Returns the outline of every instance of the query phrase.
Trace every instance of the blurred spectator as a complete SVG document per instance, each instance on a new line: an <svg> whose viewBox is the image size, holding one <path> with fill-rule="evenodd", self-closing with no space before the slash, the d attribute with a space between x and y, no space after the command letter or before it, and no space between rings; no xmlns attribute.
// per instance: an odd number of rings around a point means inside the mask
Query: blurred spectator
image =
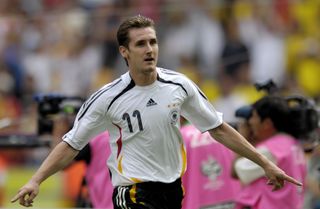
<svg viewBox="0 0 320 209"><path fill-rule="evenodd" d="M224 120L230 123L232 123L236 122L236 119L234 115L235 110L244 105L248 103L248 101L246 101L246 98L242 96L242 95L235 91L237 86L232 77L226 74L222 73L221 72L219 79L218 78L218 83L220 91L220 94L218 98L212 102L215 108L219 111L224 111Z"/></svg>
<svg viewBox="0 0 320 209"><path fill-rule="evenodd" d="M317 146L311 153L307 154L308 170L306 181L306 182L305 203L303 208L306 209L320 209L320 146Z"/></svg>
<svg viewBox="0 0 320 209"><path fill-rule="evenodd" d="M237 21L234 17L230 16L224 22L224 29L226 41L224 47L222 51L221 62L221 70L224 75L232 77L234 85L245 84L250 84L250 54L249 50L245 44L241 41L239 34Z"/></svg>
<svg viewBox="0 0 320 209"><path fill-rule="evenodd" d="M1 209L4 205L5 195L6 191L5 190L7 174L8 174L7 168L7 164L4 158L3 159L1 155L0 156L0 207Z"/></svg>
<svg viewBox="0 0 320 209"><path fill-rule="evenodd" d="M103 132L92 139L89 144L82 149L76 157L74 162L63 171L63 186L64 206L70 207L85 208L90 207L96 208L111 209L113 208L112 199L113 187L111 183L110 175L106 165L107 160L110 154L109 140L109 136L108 132ZM54 139L53 147L60 142L62 135L71 128L75 115L59 114L54 120L54 127L52 135L53 135Z"/></svg>
<svg viewBox="0 0 320 209"><path fill-rule="evenodd" d="M20 102L16 97L14 94L14 79L11 73L3 62L0 61L0 120L5 121L3 120L8 120L8 125L2 124L4 125L0 125L0 132L4 130L2 129L7 127L5 126L9 126L13 124L11 123L16 123L16 121L21 115L21 109Z"/></svg>
<svg viewBox="0 0 320 209"><path fill-rule="evenodd" d="M249 50L246 46L241 40L239 36L237 20L230 14L226 16L223 22L223 27L225 35L225 43L222 50L220 60L221 66L219 70L218 78L218 82L220 89L220 96L213 103L216 108L220 111L225 112L224 116L225 120L231 123L235 123L236 119L234 115L235 110L249 102L246 100L248 99L244 95L240 93L239 88L241 86L245 86L251 84L250 73L250 65Z"/></svg>
<svg viewBox="0 0 320 209"><path fill-rule="evenodd" d="M87 202L94 208L113 209L112 197L113 191L113 186L112 186L109 172L106 166L107 159L109 158L110 153L109 136L108 132L104 132L95 137L90 142L78 155L74 160L85 160L87 167L85 173L84 181L81 186L88 189L88 197ZM85 193L83 193L78 196L85 198ZM85 201L81 202L84 203Z"/></svg>
<svg viewBox="0 0 320 209"><path fill-rule="evenodd" d="M81 39L76 42L72 42L67 49L65 56L58 58L56 65L56 75L59 81L58 86L58 92L68 96L77 96L86 97L90 92L91 88L93 84L93 81L96 76L97 72L101 69L100 58L98 50L89 44L86 39Z"/></svg>
<svg viewBox="0 0 320 209"><path fill-rule="evenodd" d="M40 0L23 0L25 1L20 1L20 3L22 11L23 11L28 14L34 14L42 11L43 7L42 9L42 1Z"/></svg>
<svg viewBox="0 0 320 209"><path fill-rule="evenodd" d="M305 183L306 171L306 164L303 151L297 140L283 131L286 123L285 119L288 111L288 105L284 99L276 96L266 96L256 102L248 109L249 113L245 116L249 119L249 123L253 134L250 141L257 149L260 152L284 170L284 171L300 181ZM257 167L257 165L248 160L240 157L235 161L234 168L237 176L243 185L242 189L239 193L236 199L236 209L243 209L247 208L254 209L277 208L290 209L302 209L304 198L304 188L299 188L295 186L287 184L281 190L275 191L271 191L269 185L265 185L264 172Z"/></svg>
<svg viewBox="0 0 320 209"><path fill-rule="evenodd" d="M115 63L118 58L118 46L115 38L116 36L117 26L121 20L121 16L119 14L121 6L118 4L122 4L112 0L109 1L105 1L101 6L95 8L95 9L91 16L91 20L92 24L88 28L92 34L93 39L96 39L101 45L101 50L102 66L105 70L109 70L113 71L115 67Z"/></svg>
<svg viewBox="0 0 320 209"><path fill-rule="evenodd" d="M285 74L285 57L284 38L284 34L282 30L282 26L279 22L278 16L274 15L274 9L272 3L266 4L260 4L255 1L237 1L247 5L247 14L241 16L236 14L236 18L239 23L239 29L241 40L249 47L251 64L251 76L252 82L263 82L269 79L272 79L282 87ZM241 13L236 9L239 9L239 5L235 3L235 12Z"/></svg>
<svg viewBox="0 0 320 209"><path fill-rule="evenodd" d="M319 98L320 87L319 82L315 81L316 78L320 76L318 69L320 65L320 51L319 38L316 27L318 23L313 20L317 18L317 8L319 4L317 1L305 1L303 2L297 2L291 5L291 7L293 18L292 22L289 26L287 31L286 46L286 52L288 71L288 76L291 80L290 81L295 84L296 88L303 94L307 95L315 99ZM308 13L303 12L304 9L308 9Z"/></svg>
<svg viewBox="0 0 320 209"><path fill-rule="evenodd" d="M180 129L185 143L187 154L187 170L183 177L183 184L185 191L185 196L183 202L183 209L215 208L220 208L229 209L233 208L236 195L240 189L240 185L238 181L234 180L231 176L232 162L234 157L234 153L219 143L218 143L207 133L202 133L193 126L191 125L186 125Z"/></svg>
<svg viewBox="0 0 320 209"><path fill-rule="evenodd" d="M27 53L25 57L24 58L23 63L25 67L26 75L26 77L30 77L31 80L32 78L32 93L47 93L52 92L53 88L53 70L54 72L53 66L53 62L52 57L49 56L45 50L46 50L43 45L44 44L40 42L38 46L30 53Z"/></svg>
<svg viewBox="0 0 320 209"><path fill-rule="evenodd" d="M195 3L192 8L193 11L191 17L191 21L194 26L196 46L194 55L197 59L199 68L199 72L203 78L216 79L219 69L219 57L223 49L224 42L223 31L221 24L216 13L217 7L221 6L218 1L202 1L200 0Z"/></svg>
<svg viewBox="0 0 320 209"><path fill-rule="evenodd" d="M64 169L62 173L62 181L58 183L62 185L61 197L62 203L62 207L67 207L72 208L76 207L77 198L81 189L81 184L85 171L86 167L85 162L78 161L80 162L75 162ZM54 118L52 118L53 122L52 138L51 149L53 149L61 140L61 138L66 131L70 130L71 126L72 126L72 122L75 116L75 113L69 114L59 113L61 114L56 114Z"/></svg>
<svg viewBox="0 0 320 209"><path fill-rule="evenodd" d="M249 120L251 116L252 112L251 106L243 106L239 108L234 113L238 120L236 124L235 124L237 131L247 139L251 144L255 145L255 140L253 139L254 135L253 136L253 131L249 123Z"/></svg>
<svg viewBox="0 0 320 209"><path fill-rule="evenodd" d="M319 14L320 16L319 10L320 2L316 0L306 0L302 1L293 1L295 2L290 1L290 11L293 17L298 23L303 28L301 28L304 34L309 37L314 37L318 39L320 38L319 36L320 32L319 21Z"/></svg>
<svg viewBox="0 0 320 209"><path fill-rule="evenodd" d="M160 65L166 68L176 69L181 66L180 60L181 61L183 57L190 59L195 56L196 42L196 38L197 32L192 23L191 18L191 14L186 11L185 8L181 8L175 7L173 11L169 11L166 16L165 25L165 34L160 34L159 38L164 39L160 42L162 43L159 47L162 52L159 56ZM161 29L157 31L161 33Z"/></svg>
<svg viewBox="0 0 320 209"><path fill-rule="evenodd" d="M159 22L161 16L160 15L160 7L164 2L166 0L129 0L131 9L134 11L138 11L138 13L144 16L148 17L152 19L156 22Z"/></svg>
<svg viewBox="0 0 320 209"><path fill-rule="evenodd" d="M300 53L301 53L296 62L296 64L293 70L293 73L295 73L296 79L298 84L302 89L304 94L308 95L314 98L320 98L320 84L317 79L318 78L320 77L320 45L318 41L314 39L307 39L309 40L305 40L305 46Z"/></svg>
<svg viewBox="0 0 320 209"><path fill-rule="evenodd" d="M23 92L24 78L24 71L22 63L22 57L20 45L20 38L19 33L21 32L17 29L19 28L21 23L20 22L16 20L17 21L13 21L10 29L6 35L6 46L4 47L3 54L3 60L10 72L13 76L14 80L14 91L15 95L19 98L21 97Z"/></svg>

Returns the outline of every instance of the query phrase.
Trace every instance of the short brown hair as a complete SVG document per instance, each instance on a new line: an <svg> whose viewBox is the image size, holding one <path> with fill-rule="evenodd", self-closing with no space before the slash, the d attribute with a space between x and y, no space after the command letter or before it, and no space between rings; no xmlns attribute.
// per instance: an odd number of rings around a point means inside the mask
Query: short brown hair
<svg viewBox="0 0 320 209"><path fill-rule="evenodd" d="M128 47L129 41L130 41L128 35L130 29L135 28L143 28L150 27L155 28L154 26L154 22L152 19L139 15L125 19L119 27L118 31L117 32L117 37L118 45Z"/></svg>

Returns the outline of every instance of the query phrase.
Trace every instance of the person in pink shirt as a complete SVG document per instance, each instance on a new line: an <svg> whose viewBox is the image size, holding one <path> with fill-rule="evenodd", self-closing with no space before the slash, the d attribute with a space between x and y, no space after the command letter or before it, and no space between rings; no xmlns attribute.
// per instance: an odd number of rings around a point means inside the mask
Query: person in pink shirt
<svg viewBox="0 0 320 209"><path fill-rule="evenodd" d="M92 139L88 145L82 150L80 152L76 158L76 160L85 160L87 164L85 176L85 186L88 190L89 200L93 208L106 209L113 209L112 197L113 191L113 187L111 183L110 175L106 165L107 160L110 155L109 136L108 132L103 132Z"/></svg>
<svg viewBox="0 0 320 209"><path fill-rule="evenodd" d="M111 152L109 145L109 135L107 132L103 132L103 133L94 138L90 143L91 151L92 155L91 156L91 162L88 164L86 174L86 179L88 186L90 199L94 208L113 209L112 197L113 191L113 187L111 183L110 175L106 165L107 160Z"/></svg>
<svg viewBox="0 0 320 209"><path fill-rule="evenodd" d="M287 133L285 128L289 121L286 121L288 110L288 105L284 98L276 96L266 96L254 103L251 108L246 117L252 130L253 137L249 138L251 142L257 149L261 153L290 175L302 182L305 182L306 174L306 163L303 151L297 140L291 135ZM266 180L264 176L264 172L253 162L240 157L234 162L234 170L238 179L239 179L243 186L236 198L236 209L303 209L303 205L304 187L298 187L291 184L285 184L282 190L274 191L270 190L270 185L266 184Z"/></svg>
<svg viewBox="0 0 320 209"><path fill-rule="evenodd" d="M187 169L182 179L183 186L185 190L185 196L183 202L183 209L196 209L209 207L212 208L217 208L230 209L234 207L234 202L236 195L240 190L240 186L239 182L231 177L231 173L232 163L234 159L234 153L223 145L212 139L212 138L208 132L202 133L192 125L186 125L181 128L182 136L185 142L187 154Z"/></svg>

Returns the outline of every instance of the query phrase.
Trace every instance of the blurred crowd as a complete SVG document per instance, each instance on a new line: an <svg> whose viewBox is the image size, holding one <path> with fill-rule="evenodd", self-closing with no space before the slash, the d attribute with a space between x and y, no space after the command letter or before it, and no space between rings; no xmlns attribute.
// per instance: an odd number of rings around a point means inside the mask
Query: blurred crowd
<svg viewBox="0 0 320 209"><path fill-rule="evenodd" d="M140 14L150 17L156 22L159 41L159 66L185 73L201 88L212 102L217 110L223 112L225 120L231 123L236 121L234 111L245 104L252 103L262 95L256 90L253 84L262 83L270 79L274 80L283 94L300 94L320 102L320 20L320 0L266 0L262 1L250 0L66 0L0 0L0 133L35 133L37 129L37 110L34 95L54 92L69 96L77 96L85 98L106 83L127 71L124 60L119 56L115 33L122 19L131 15ZM27 158L19 159L15 158L14 162L27 162ZM0 163L0 178L2 178L1 169L5 163Z"/></svg>
<svg viewBox="0 0 320 209"><path fill-rule="evenodd" d="M0 2L0 52L1 56L0 65L0 118L20 119L30 113L33 101L32 96L38 93L58 92L65 95L86 97L94 90L126 71L125 63L119 56L115 35L118 24L126 16L138 13L153 18L158 26L160 50L159 66L184 72L195 81L215 104L217 109L226 113L226 120L234 120L223 108L234 109L242 103L254 101L257 97L252 89L253 83L266 81L271 78L287 93L296 92L319 100L320 84L317 80L320 75L319 67L320 63L319 30L320 2L316 0L274 0L262 1L240 0L211 1L199 0L153 0L149 1L143 0L134 1L128 0L115 1L111 0L72 0L68 1L56 0L5 0ZM20 129L33 128L22 125Z"/></svg>

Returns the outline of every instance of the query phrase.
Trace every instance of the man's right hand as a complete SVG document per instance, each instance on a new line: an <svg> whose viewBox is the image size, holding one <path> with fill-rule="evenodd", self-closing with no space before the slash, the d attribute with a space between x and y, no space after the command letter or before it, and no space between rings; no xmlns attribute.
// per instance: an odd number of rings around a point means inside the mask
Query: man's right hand
<svg viewBox="0 0 320 209"><path fill-rule="evenodd" d="M39 184L30 180L29 182L19 189L18 193L11 199L12 204L13 203L19 200L20 205L27 207L32 207L34 198L38 195L39 189Z"/></svg>

